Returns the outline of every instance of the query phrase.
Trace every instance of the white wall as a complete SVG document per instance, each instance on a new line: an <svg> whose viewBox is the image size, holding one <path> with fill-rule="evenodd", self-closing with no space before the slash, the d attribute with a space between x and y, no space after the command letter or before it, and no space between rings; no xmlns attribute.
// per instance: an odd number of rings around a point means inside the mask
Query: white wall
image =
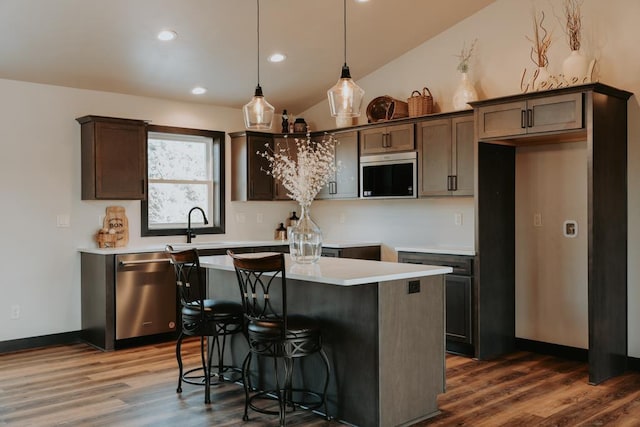
<svg viewBox="0 0 640 427"><path fill-rule="evenodd" d="M456 55L465 43L478 39L474 56L471 62L471 75L481 99L520 93L520 81L524 69L533 70L534 66L529 58L532 29L531 7L546 11L548 27L554 35L549 54L549 72L560 73L562 61L570 53L558 18L562 11L562 0L537 0L531 1L499 0L457 25L358 81L365 91L364 107L376 96L387 95L404 100L414 91L428 85L440 112L452 110L451 98L459 80ZM587 344L586 279L585 248L580 242L580 236L576 241L560 240L563 244L579 246L547 252L527 247L525 242L536 242L541 236L529 235L518 248L517 320L516 329L519 337L585 348ZM640 12L640 0L585 0L582 7L583 23L583 51L597 61L596 76L601 82L635 93L640 93L640 57L637 46L640 30L636 22ZM629 355L640 358L640 340L636 325L640 324L640 196L635 186L640 180L640 108L637 95L628 102L628 310ZM329 115L327 102L322 102L302 114L314 128L333 128L336 124ZM564 151L549 158L528 153L526 158L542 170L534 178L538 184L557 164L567 160ZM583 201L574 199L577 205L568 205L557 211L558 219L570 215ZM524 210L518 220L519 226L529 221L530 210L535 208L519 203L519 209ZM526 259L546 265L547 271L527 271ZM565 276L553 281L549 278L568 267L576 282ZM565 265L559 266L553 262L570 255ZM578 170L579 175L586 186L586 172ZM357 71L358 63L349 63L353 74ZM545 200L536 199L537 206L544 206ZM364 115L358 123L367 123ZM432 209L424 212L430 217Z"/></svg>

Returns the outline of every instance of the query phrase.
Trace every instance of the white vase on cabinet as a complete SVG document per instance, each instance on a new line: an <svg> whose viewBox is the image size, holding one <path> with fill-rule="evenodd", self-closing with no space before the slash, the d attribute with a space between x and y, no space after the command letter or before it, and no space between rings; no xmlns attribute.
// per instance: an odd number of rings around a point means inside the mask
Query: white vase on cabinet
<svg viewBox="0 0 640 427"><path fill-rule="evenodd" d="M468 104L468 102L476 101L478 97L477 93L466 72L462 72L461 75L461 79L459 85L454 93L453 100L453 106L455 110L462 110L471 108Z"/></svg>
<svg viewBox="0 0 640 427"><path fill-rule="evenodd" d="M575 84L586 83L590 81L589 71L590 67L590 60L578 50L572 50L569 56L564 61L562 65L562 69L565 80L570 84Z"/></svg>

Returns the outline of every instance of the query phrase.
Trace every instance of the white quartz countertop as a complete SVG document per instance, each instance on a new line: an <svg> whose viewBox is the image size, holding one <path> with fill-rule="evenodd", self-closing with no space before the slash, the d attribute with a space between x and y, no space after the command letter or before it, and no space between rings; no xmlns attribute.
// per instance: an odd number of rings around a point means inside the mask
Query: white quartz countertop
<svg viewBox="0 0 640 427"><path fill-rule="evenodd" d="M453 271L451 267L412 264L329 257L321 257L316 264L298 264L293 261L288 254L285 254L286 272L287 279L294 279L343 286L347 286L414 278L451 273ZM225 254L217 256L208 256L200 257L201 267L230 271L234 271L233 259ZM252 257L263 256L269 253L238 254L243 257Z"/></svg>
<svg viewBox="0 0 640 427"><path fill-rule="evenodd" d="M288 245L288 241L284 240L273 240L259 241L249 240L247 241L229 241L209 242L177 243L169 243L176 249L185 249L194 247L198 249L219 249L243 247L277 246ZM111 248L79 248L80 252L105 255L112 254L118 254L139 253L164 251L166 244L157 244L155 245L147 245ZM382 242L364 241L329 241L323 243L323 247L341 249L355 247L380 246Z"/></svg>
<svg viewBox="0 0 640 427"><path fill-rule="evenodd" d="M395 252L413 252L422 253L443 254L458 255L475 256L476 254L475 250L471 248L465 248L443 247L395 247Z"/></svg>

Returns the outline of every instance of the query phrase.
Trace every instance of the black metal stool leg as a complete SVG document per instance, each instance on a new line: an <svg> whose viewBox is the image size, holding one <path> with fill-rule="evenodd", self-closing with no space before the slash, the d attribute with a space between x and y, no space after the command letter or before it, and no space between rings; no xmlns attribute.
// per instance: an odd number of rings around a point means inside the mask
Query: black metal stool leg
<svg viewBox="0 0 640 427"><path fill-rule="evenodd" d="M280 378L279 380L277 357L273 357L275 378L276 382L276 393L278 401L279 407L279 424L281 427L286 425L286 390L283 390L280 384ZM286 376L286 363L285 365L285 378ZM286 379L285 384L286 386Z"/></svg>
<svg viewBox="0 0 640 427"><path fill-rule="evenodd" d="M205 402L206 404L210 403L210 357L205 357L205 337L201 335L200 339L201 343L201 357L203 365L204 376L205 386ZM209 353L208 346L207 342L207 354Z"/></svg>
<svg viewBox="0 0 640 427"><path fill-rule="evenodd" d="M331 371L330 367L329 360L323 348L320 349L320 354L325 364L326 370L326 374L322 397L325 413L326 420L332 419L328 412L327 401L326 397Z"/></svg>
<svg viewBox="0 0 640 427"><path fill-rule="evenodd" d="M248 421L248 410L250 398L249 397L249 377L248 373L249 371L249 367L252 357L251 351L249 351L243 362L242 369L242 373L243 383L245 394L245 405L244 410L243 421Z"/></svg>
<svg viewBox="0 0 640 427"><path fill-rule="evenodd" d="M178 385L176 390L177 394L182 392L182 388L181 386L182 382L183 370L183 365L181 357L181 346L184 335L181 331L177 340L176 345L176 357L179 368Z"/></svg>

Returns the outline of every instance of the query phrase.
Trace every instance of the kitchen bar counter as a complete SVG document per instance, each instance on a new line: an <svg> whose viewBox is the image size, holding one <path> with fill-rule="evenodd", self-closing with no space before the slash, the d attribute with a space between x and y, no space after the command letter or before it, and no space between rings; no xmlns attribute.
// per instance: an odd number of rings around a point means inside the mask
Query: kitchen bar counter
<svg viewBox="0 0 640 427"><path fill-rule="evenodd" d="M401 264L393 262L386 262L327 257L321 257L316 264L296 264L289 256L285 256L286 271L287 279L298 280L344 286L350 286L378 282L386 282L395 280L408 279L452 273L452 267L408 264ZM226 256L205 256L200 258L201 266L221 270L234 271L232 259ZM267 253L255 253L253 254L241 254L245 257L263 256Z"/></svg>
<svg viewBox="0 0 640 427"><path fill-rule="evenodd" d="M290 313L302 313L317 318L323 326L323 341L332 369L328 393L329 412L331 416L357 426L387 426L408 425L438 414L437 395L444 392L445 379L444 344L444 274L451 272L451 268L432 266L322 257L317 264L307 265L296 264L285 254L287 265L287 296ZM239 291L231 259L226 256L201 256L201 265L207 269L209 292L212 297L238 300ZM300 372L296 369L296 380L312 388L320 388L323 372L320 358L313 357L305 361ZM247 343L240 337L231 341L227 357L234 365L240 365L247 350ZM256 256L260 254L243 254L243 256ZM268 382L271 375L261 379Z"/></svg>

